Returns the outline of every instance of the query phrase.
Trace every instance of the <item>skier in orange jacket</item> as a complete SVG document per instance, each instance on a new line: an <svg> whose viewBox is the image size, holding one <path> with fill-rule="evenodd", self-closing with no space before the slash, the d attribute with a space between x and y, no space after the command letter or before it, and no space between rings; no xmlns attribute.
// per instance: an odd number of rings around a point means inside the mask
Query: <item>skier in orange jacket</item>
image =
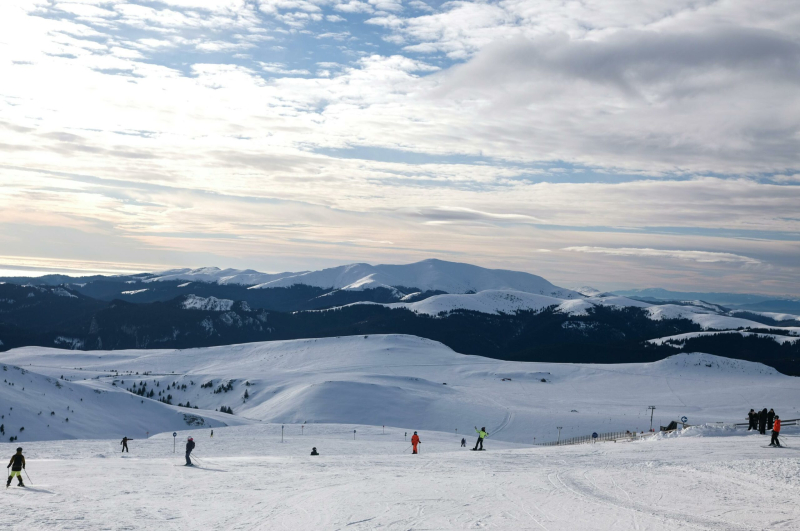
<svg viewBox="0 0 800 531"><path fill-rule="evenodd" d="M418 453L418 449L417 448L420 443L420 439L416 431L415 431L411 439L411 441L413 448L412 454L416 454Z"/></svg>

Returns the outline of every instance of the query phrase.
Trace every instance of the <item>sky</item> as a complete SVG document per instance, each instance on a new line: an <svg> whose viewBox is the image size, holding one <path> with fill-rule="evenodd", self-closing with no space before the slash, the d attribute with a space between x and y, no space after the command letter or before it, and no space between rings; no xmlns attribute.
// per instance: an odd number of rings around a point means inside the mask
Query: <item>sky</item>
<svg viewBox="0 0 800 531"><path fill-rule="evenodd" d="M439 2L378 0L2 0L0 14L0 270L121 272L207 266L249 268L270 272L316 269L353 262L404 263L433 258L532 272L565 286L591 285L602 289L648 287L800 296L800 10L795 0L660 0Z"/></svg>

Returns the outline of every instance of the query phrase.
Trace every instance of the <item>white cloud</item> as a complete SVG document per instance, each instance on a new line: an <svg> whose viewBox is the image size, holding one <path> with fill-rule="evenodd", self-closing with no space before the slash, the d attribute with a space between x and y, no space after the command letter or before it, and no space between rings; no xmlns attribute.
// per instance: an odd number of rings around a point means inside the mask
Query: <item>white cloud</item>
<svg viewBox="0 0 800 531"><path fill-rule="evenodd" d="M374 10L372 6L368 3L363 2L356 0L350 0L349 2L336 4L334 7L335 10L347 13L372 13Z"/></svg>
<svg viewBox="0 0 800 531"><path fill-rule="evenodd" d="M0 2L0 148L3 158L0 223L15 224L0 236L4 248L70 254L52 234L62 229L85 235L106 235L126 262L157 248L160 256L260 257L266 247L287 260L338 260L344 255L334 242L394 242L391 250L348 248L348 259L389 261L421 258L440 252L454 259L525 269L592 284L591 274L638 282L656 275L684 285L708 281L787 292L797 285L800 183L800 83L797 21L791 2L698 2L658 0L632 8L626 1L610 0L599 10L592 4L506 0L501 3L449 2L430 14L417 4L317 1L120 1L62 3ZM373 52L379 40L407 48L388 56ZM638 257L607 271L593 265L616 257ZM341 17L342 7L371 16ZM768 274L756 272L758 262L772 266ZM327 39L349 37L347 47Z"/></svg>
<svg viewBox="0 0 800 531"><path fill-rule="evenodd" d="M567 247L562 250L576 252L601 254L630 257L661 258L665 258L706 263L737 263L749 265L760 265L763 261L753 258L730 253L692 250L669 250L645 248L610 248L579 246L577 247Z"/></svg>

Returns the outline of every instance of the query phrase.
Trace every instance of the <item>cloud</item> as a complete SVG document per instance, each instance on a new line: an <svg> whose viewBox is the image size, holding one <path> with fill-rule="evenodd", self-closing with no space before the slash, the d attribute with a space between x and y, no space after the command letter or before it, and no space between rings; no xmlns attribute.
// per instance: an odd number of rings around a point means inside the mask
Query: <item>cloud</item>
<svg viewBox="0 0 800 531"><path fill-rule="evenodd" d="M296 269L351 260L404 261L433 255L531 271L569 282L646 282L655 277L675 285L766 286L771 293L796 290L800 259L800 180L800 64L794 2L657 0L632 8L627 0L608 0L600 11L592 4L559 1L449 2L426 9L422 3L315 0L105 0L101 2L0 2L0 79L1 223L4 254L73 256L67 242L86 253L119 252L111 261L163 260L167 265L234 261L250 267L273 260ZM662 255L615 261L613 269L595 267L603 255L564 249L687 249L714 255ZM99 233L117 243L93 251L89 242ZM356 241L394 242L362 250Z"/></svg>
<svg viewBox="0 0 800 531"><path fill-rule="evenodd" d="M564 251L610 255L615 256L655 258L664 258L705 263L738 263L748 265L759 265L764 263L760 260L745 256L722 252L687 250L668 250L645 248L610 248L580 246L563 248Z"/></svg>

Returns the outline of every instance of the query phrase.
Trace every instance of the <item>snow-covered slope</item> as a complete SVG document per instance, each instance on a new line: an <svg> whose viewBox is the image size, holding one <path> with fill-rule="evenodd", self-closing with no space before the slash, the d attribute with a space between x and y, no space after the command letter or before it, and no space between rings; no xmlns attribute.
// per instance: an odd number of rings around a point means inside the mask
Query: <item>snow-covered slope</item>
<svg viewBox="0 0 800 531"><path fill-rule="evenodd" d="M247 420L222 413L174 407L123 391L122 378L109 377L97 380L69 381L61 378L58 370L49 371L50 377L4 362L0 367L3 382L0 386L0 420L5 432L0 440L7 441L14 435L19 441L132 436L141 437L148 431L152 434L168 430L244 424ZM79 360L68 354L60 360L69 364Z"/></svg>
<svg viewBox="0 0 800 531"><path fill-rule="evenodd" d="M798 416L796 398L800 390L800 380L780 374L767 366L702 354L680 354L654 364L594 365L507 362L459 354L439 343L412 336L386 335L271 342L187 350L139 350L100 352L81 352L29 347L0 353L0 362L27 367L51 378L63 375L78 389L78 380L90 381L93 389L108 390L131 387L145 380L149 388L171 393L175 404L187 401L201 410L176 410L211 415L221 406L231 407L236 415L268 422L357 424L416 427L429 430L471 432L474 425L485 425L495 438L510 441L544 440L556 434L555 426L563 426L562 436L582 435L593 432L649 429L648 405L657 405L656 423L666 423L686 415L694 422L739 420L749 408L768 404L782 414ZM156 432L142 419L127 435L140 437L144 431ZM86 438L107 436L108 429L88 426L83 434ZM16 386L10 388L20 396L6 395L3 403L19 402L23 396ZM32 402L25 415L37 415ZM141 398L127 398L137 408ZM120 371L118 377L109 377L110 370ZM32 422L20 414L19 422Z"/></svg>
<svg viewBox="0 0 800 531"><path fill-rule="evenodd" d="M119 440L24 443L29 473L33 480L28 489L12 487L4 492L4 521L9 529L34 530L115 529L137 530L258 529L302 531L337 530L463 530L467 529L563 531L790 530L800 528L800 497L796 450L763 448L769 437L755 434L714 437L710 427L697 435L616 444L612 443L561 447L516 447L488 438L485 453L459 447L462 434L421 431L421 455L410 455L408 439L416 426L398 429L356 425L286 425L282 441L282 425L261 425L217 429L212 439L208 430L178 433L179 446L190 434L196 439L199 468L181 467L182 453L174 454L171 433L130 443L130 452L119 458ZM320 456L308 456L312 445L320 449ZM475 442L471 434L467 435L469 447Z"/></svg>

